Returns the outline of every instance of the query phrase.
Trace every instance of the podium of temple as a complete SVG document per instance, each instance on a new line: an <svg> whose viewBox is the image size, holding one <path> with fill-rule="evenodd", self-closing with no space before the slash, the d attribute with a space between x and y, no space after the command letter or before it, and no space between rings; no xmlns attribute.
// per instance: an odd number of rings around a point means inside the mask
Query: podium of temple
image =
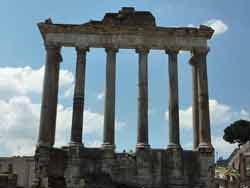
<svg viewBox="0 0 250 188"><path fill-rule="evenodd" d="M180 188L210 188L213 182L214 149L211 143L207 70L208 41L212 36L214 31L209 27L202 25L198 28L186 27L163 27L157 26L153 15L147 11L138 11L130 7L124 7L117 13L106 13L102 21L91 21L87 23L78 25L68 24L54 24L51 19L37 24L43 37L46 53L46 58L40 122L39 136L35 156L35 169L36 177L32 187L47 188L52 188L109 187ZM134 154L122 153L117 153L115 144L116 58L119 49L134 49L138 56L138 113L137 130L137 142ZM87 59L87 54L91 52L91 48L104 48L106 52L106 71L103 140L101 148L89 148L85 146L82 136L84 130L83 117L84 119L85 78ZM151 148L148 137L148 56L151 49L162 50L166 53L166 62L168 66L169 88L169 122L165 125L169 128L168 143L167 148L159 149ZM54 148L56 124L59 72L62 61L61 49L65 47L73 47L76 51L76 66L71 133L68 145L62 148ZM192 70L192 75L193 107L193 150L183 150L180 141L178 78L178 55L180 51L190 51L190 59L185 66L190 66Z"/></svg>

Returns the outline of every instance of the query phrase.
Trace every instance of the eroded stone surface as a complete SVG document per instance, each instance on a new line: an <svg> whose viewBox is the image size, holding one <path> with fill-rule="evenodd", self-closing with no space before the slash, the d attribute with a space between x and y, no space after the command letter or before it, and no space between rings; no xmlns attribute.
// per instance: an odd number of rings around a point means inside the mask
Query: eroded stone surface
<svg viewBox="0 0 250 188"><path fill-rule="evenodd" d="M104 129L104 138L102 148L85 148L81 143L81 135L73 134L73 137L80 137L76 140L81 144L73 144L62 149L53 148L55 133L55 123L50 121L56 118L56 98L48 95L52 90L52 96L56 96L58 88L57 80L52 76L58 76L58 71L50 71L46 69L45 76L44 93L41 118L40 131L39 143L50 143L46 144L39 144L35 156L36 177L34 181L33 188L80 188L84 186L88 188L107 188L130 187L161 188L165 187L172 188L211 188L212 177L210 172L213 167L214 155L211 143L208 97L208 90L206 62L206 56L208 51L207 40L211 38L213 31L210 27L190 28L184 27L176 28L156 26L155 19L151 12L136 11L132 8L124 8L117 13L107 13L101 21L91 21L85 24L78 25L62 24L54 24L50 19L43 23L38 24L47 48L48 57L46 67L50 68L58 65L58 51L50 51L51 47L71 46L84 49L93 47L106 48L107 55L106 86ZM124 153L115 153L114 133L115 107L115 53L120 48L134 48L139 53L138 57L139 61L138 84L139 93L138 102L138 131L136 152L132 154ZM170 126L169 133L169 148L160 150L150 149L148 141L148 84L147 55L151 49L158 49L165 50L169 57L169 80L170 84L169 111ZM193 54L193 60L197 61L197 68L195 72L198 78L194 80L199 106L195 116L199 118L195 134L199 134L195 149L191 151L182 150L179 140L178 91L178 81L177 56L179 50L190 50ZM75 134L82 130L81 126L73 126ZM47 89L50 84L55 87ZM45 137L48 131L51 136Z"/></svg>

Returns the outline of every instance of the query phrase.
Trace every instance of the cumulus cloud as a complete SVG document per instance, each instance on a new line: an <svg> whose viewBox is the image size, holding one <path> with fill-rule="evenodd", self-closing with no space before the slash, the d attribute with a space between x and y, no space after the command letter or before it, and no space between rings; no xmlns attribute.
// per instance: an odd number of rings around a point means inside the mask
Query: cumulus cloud
<svg viewBox="0 0 250 188"><path fill-rule="evenodd" d="M244 109L238 112L233 110L231 107L225 104L220 103L216 100L212 100L209 100L210 116L210 118L212 126L220 126L224 127L234 121L238 119L250 119L250 113L245 110ZM181 128L192 128L192 106L191 106L184 109L180 109L179 112L180 120L180 124ZM166 112L165 115L166 120L168 120L168 112Z"/></svg>
<svg viewBox="0 0 250 188"><path fill-rule="evenodd" d="M224 141L222 137L218 137L212 136L212 143L214 147L216 152L219 156L217 157L222 156L224 156L225 157L230 155L235 148L237 148L237 145L233 144L229 144L228 142Z"/></svg>
<svg viewBox="0 0 250 188"><path fill-rule="evenodd" d="M100 143L102 139L103 127L103 122L104 118L103 114L93 112L89 109L85 109L84 113L84 117L83 128L84 136L82 137L91 136L91 141L87 141L86 144L88 146L94 146L101 145L98 143ZM56 141L55 145L59 147L69 143L71 129L72 113L72 107L65 107L62 105L58 105L57 114L57 126L56 137ZM125 126L125 123L117 120L116 119L115 124L116 131L118 131Z"/></svg>
<svg viewBox="0 0 250 188"><path fill-rule="evenodd" d="M243 109L239 111L237 111L233 109L229 105L223 104L217 101L217 100L211 99L213 100L209 100L210 115L211 127L213 136L212 137L212 142L215 149L218 154L222 156L228 156L233 150L236 146L228 143L224 141L222 137L223 135L223 130L233 122L239 119L243 119L250 120L250 113L247 111ZM184 109L180 109L179 111L180 121L180 128L181 128L183 132L185 132L192 129L192 106L191 106ZM193 147L192 146L192 142L187 142L189 143L185 143L184 147L189 148ZM166 112L165 114L165 118L168 122L168 112Z"/></svg>
<svg viewBox="0 0 250 188"><path fill-rule="evenodd" d="M36 69L32 69L32 68L28 66L26 67L15 68L13 67L0 67L0 99L8 99L6 98L23 95L41 94L43 85L44 65L40 68ZM72 72L71 72L67 70L60 70L59 84L60 88L62 91L66 90L66 91L70 89L72 86L74 79Z"/></svg>
<svg viewBox="0 0 250 188"><path fill-rule="evenodd" d="M211 27L215 30L215 33L213 34L218 35L224 33L228 30L228 26L221 20L217 19L212 19L207 21L203 24Z"/></svg>
<svg viewBox="0 0 250 188"><path fill-rule="evenodd" d="M40 106L39 104L33 104L31 100L26 96L20 96L18 97L14 97L7 101L0 100L0 143L1 147L4 147L7 155L33 155L35 146L37 140L37 136L39 124ZM57 122L56 141L55 146L59 147L68 144L70 140L70 134L72 115L72 107L65 107L59 103L57 111ZM102 134L103 128L103 115L98 113L93 112L87 109L84 113L84 121L83 126L85 135L91 135L94 139L87 142L86 146L99 146ZM116 129L120 130L119 129L125 126L125 123L116 121ZM0 153L2 156L5 153Z"/></svg>
<svg viewBox="0 0 250 188"><path fill-rule="evenodd" d="M37 139L40 115L40 105L36 101L32 101L33 94L41 95L43 78L44 67L37 69L32 69L31 67L13 68L4 68L0 67L0 143L1 148L0 153L1 156L22 155L33 155L35 150ZM91 147L100 146L102 138L103 115L92 111L90 109L86 109L84 113L84 136L92 138L86 141L85 145ZM55 146L59 147L68 144L70 140L70 135L72 116L72 107L66 107L62 104L59 104L57 110L57 120L56 141ZM62 93L69 92L69 96L73 86L73 73L67 70L60 70L60 82L59 86ZM115 121L116 131L125 126L124 122Z"/></svg>
<svg viewBox="0 0 250 188"><path fill-rule="evenodd" d="M219 35L224 33L228 30L228 26L221 20L217 19L212 19L210 20L209 20L203 23L203 25L205 25L211 27L213 30L214 28L215 33L214 31L214 35ZM193 24L188 24L187 27L198 27Z"/></svg>
<svg viewBox="0 0 250 188"><path fill-rule="evenodd" d="M7 154L8 155L20 154L29 155L34 151L35 142L37 137L39 113L39 105L32 104L30 99L25 96L21 96L17 97L14 97L6 101L0 99L0 142L1 148L4 148L4 150L1 150L7 153L1 153L1 155Z"/></svg>
<svg viewBox="0 0 250 188"><path fill-rule="evenodd" d="M32 100L32 94L40 95L42 90L42 84L44 67L37 69L32 69L31 67L13 68L0 68L0 144L1 148L0 153L1 156L8 155L33 155L37 137L39 123L40 109L40 104ZM215 100L209 100L212 127L223 129L236 119L250 119L250 113L244 109L237 111L233 110L229 105L223 104ZM84 119L83 130L86 139L85 146L94 147L100 146L102 138L103 128L103 114L97 113L87 108L84 113ZM58 104L56 140L56 146L60 147L69 143L72 117L72 107L68 107L61 104ZM64 88L63 93L69 91L69 97L72 93L74 80L73 75L69 70L60 70L60 89ZM192 127L192 106L180 110L180 127L190 131ZM213 143L217 151L221 152L230 151L235 147L224 142L221 137L213 136ZM115 124L118 131L125 126L125 123L116 120ZM97 98L102 99L105 92L101 92ZM168 114L166 111L166 119L168 119Z"/></svg>

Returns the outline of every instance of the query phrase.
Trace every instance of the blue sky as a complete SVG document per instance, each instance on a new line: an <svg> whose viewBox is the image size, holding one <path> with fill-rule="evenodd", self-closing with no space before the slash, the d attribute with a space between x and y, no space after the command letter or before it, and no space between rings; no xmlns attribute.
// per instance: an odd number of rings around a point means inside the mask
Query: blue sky
<svg viewBox="0 0 250 188"><path fill-rule="evenodd" d="M117 12L122 6L132 6L139 10L147 10L152 12L156 18L157 25L166 27L177 26L198 26L202 24L208 24L216 29L216 34L209 43L211 50L208 56L208 71L212 133L214 145L219 154L225 156L235 147L222 142L223 129L233 121L240 118L250 119L250 94L249 74L250 66L248 57L250 40L250 1L246 0L235 1L231 0L210 1L192 0L160 0L156 1L146 0L94 0L90 1L76 0L72 1L46 0L34 1L2 0L0 6L0 20L2 24L0 32L0 101L1 107L0 112L0 155L9 155L18 154L23 155L32 154L36 142L38 129L43 69L45 58L45 52L42 39L36 24L50 17L56 23L80 24L92 20L100 20L106 12ZM116 140L117 150L134 149L136 142L137 118L137 85L138 57L134 50L121 50L117 55L117 75L116 108L117 129ZM151 146L155 148L165 148L168 143L168 123L166 117L168 102L168 84L167 55L162 51L152 50L149 56L149 138ZM102 127L104 103L103 95L105 80L105 53L103 49L91 49L87 57L87 68L86 83L84 136L86 145L93 146L100 145L102 138ZM61 72L59 102L56 140L58 146L68 144L71 124L72 90L74 81L75 63L75 49L65 47L62 51L63 61L61 65ZM191 84L191 68L187 62L190 57L190 53L179 53L179 78L181 133L182 148L189 149L192 145L191 112L192 97Z"/></svg>

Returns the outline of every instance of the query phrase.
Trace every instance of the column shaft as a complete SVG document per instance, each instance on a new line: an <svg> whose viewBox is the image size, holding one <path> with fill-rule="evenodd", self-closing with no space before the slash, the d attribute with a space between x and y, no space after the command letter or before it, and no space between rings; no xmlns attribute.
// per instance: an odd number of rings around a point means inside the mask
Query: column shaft
<svg viewBox="0 0 250 188"><path fill-rule="evenodd" d="M199 101L199 143L199 147L212 147L211 142L210 124L209 107L208 87L207 70L206 56L208 51L207 49L199 51L196 52L196 57L198 61L198 73Z"/></svg>
<svg viewBox="0 0 250 188"><path fill-rule="evenodd" d="M179 110L178 91L178 66L177 61L178 51L173 51L167 51L169 59L169 64L168 68L169 74L169 144L168 148L180 148L179 127Z"/></svg>
<svg viewBox="0 0 250 188"><path fill-rule="evenodd" d="M149 147L148 140L148 56L149 50L147 49L137 49L136 51L139 55L139 73L138 71L139 80L138 87L139 85L138 110L138 121L137 144L137 148L147 148Z"/></svg>
<svg viewBox="0 0 250 188"><path fill-rule="evenodd" d="M50 147L54 145L55 139L56 121L57 109L58 89L59 75L59 71L60 63L62 60L60 53L60 47L54 46L46 46L46 52L47 50L46 58L45 71L43 85L42 102L41 106L40 121L39 135L38 144L40 146L46 146Z"/></svg>
<svg viewBox="0 0 250 188"><path fill-rule="evenodd" d="M106 79L105 98L105 102L104 123L104 127L103 146L104 148L113 149L115 148L115 92L116 86L115 88L116 80L116 55L117 49L109 48L106 49L107 54L106 75Z"/></svg>
<svg viewBox="0 0 250 188"><path fill-rule="evenodd" d="M83 120L84 104L85 82L86 62L86 51L89 49L82 49L78 48L76 49L77 53L76 71L75 82L74 94L73 111L72 123L71 136L71 143L74 144L82 144L82 140Z"/></svg>
<svg viewBox="0 0 250 188"><path fill-rule="evenodd" d="M198 147L199 143L199 108L198 91L198 73L197 62L193 56L190 61L190 63L192 67L192 90L193 100L192 98L193 103L192 107L193 121L193 149L195 149Z"/></svg>

